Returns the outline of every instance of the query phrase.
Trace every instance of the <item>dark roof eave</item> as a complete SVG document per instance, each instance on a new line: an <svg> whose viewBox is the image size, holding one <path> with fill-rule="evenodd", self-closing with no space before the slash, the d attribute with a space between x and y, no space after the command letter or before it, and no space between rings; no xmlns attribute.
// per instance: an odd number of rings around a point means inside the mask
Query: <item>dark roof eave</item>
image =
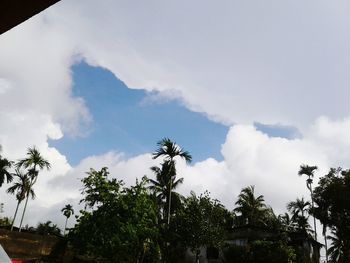
<svg viewBox="0 0 350 263"><path fill-rule="evenodd" d="M2 0L0 3L0 35L16 26L49 7L61 0L24 0L26 1L20 0Z"/></svg>

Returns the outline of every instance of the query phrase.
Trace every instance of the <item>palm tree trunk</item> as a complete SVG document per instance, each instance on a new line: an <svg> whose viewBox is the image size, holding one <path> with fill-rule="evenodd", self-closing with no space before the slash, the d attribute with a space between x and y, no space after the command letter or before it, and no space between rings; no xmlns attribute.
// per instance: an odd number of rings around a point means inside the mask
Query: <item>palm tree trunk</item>
<svg viewBox="0 0 350 263"><path fill-rule="evenodd" d="M18 201L15 212L13 220L11 226L11 231L13 231L14 224L17 214L19 206L21 201Z"/></svg>
<svg viewBox="0 0 350 263"><path fill-rule="evenodd" d="M168 171L170 177L169 192L168 209L168 217L167 224L170 225L171 206L171 201L172 185L172 176L171 172L174 167L174 162L172 158L170 161L169 173Z"/></svg>
<svg viewBox="0 0 350 263"><path fill-rule="evenodd" d="M316 224L316 219L314 215L313 214L314 228L314 233L315 241L317 241L317 237ZM312 208L314 212L314 207L313 194L312 187L310 183L310 188L311 196Z"/></svg>
<svg viewBox="0 0 350 263"><path fill-rule="evenodd" d="M30 187L28 191L27 190L27 195L25 204L22 215L19 228L19 232L21 232L22 226L23 221L27 205L29 197Z"/></svg>
<svg viewBox="0 0 350 263"><path fill-rule="evenodd" d="M32 177L30 183L27 193L25 205L22 215L19 229L19 233L20 231L21 233L22 225L25 213L27 207L28 199L29 199L30 191L36 181L37 177L36 175L35 177L36 172L36 164L34 164L33 171L33 175L34 177Z"/></svg>
<svg viewBox="0 0 350 263"><path fill-rule="evenodd" d="M169 193L168 208L168 218L167 223L169 226L170 222L170 218L171 212L170 214L171 206L171 199L172 185L172 181L170 178L170 184Z"/></svg>
<svg viewBox="0 0 350 263"><path fill-rule="evenodd" d="M326 254L325 252L326 258L326 263L328 263L328 250L327 239L327 235L325 232L324 236L325 244L325 248Z"/></svg>
<svg viewBox="0 0 350 263"><path fill-rule="evenodd" d="M326 263L328 263L328 251L327 236L327 225L325 224L323 224L323 229L322 233L324 237L325 247L325 253L326 259Z"/></svg>
<svg viewBox="0 0 350 263"><path fill-rule="evenodd" d="M64 228L64 232L63 236L65 236L66 229L68 218L67 216L66 218L65 227Z"/></svg>
<svg viewBox="0 0 350 263"><path fill-rule="evenodd" d="M199 259L200 251L199 249L196 249L195 262L198 263L199 263Z"/></svg>

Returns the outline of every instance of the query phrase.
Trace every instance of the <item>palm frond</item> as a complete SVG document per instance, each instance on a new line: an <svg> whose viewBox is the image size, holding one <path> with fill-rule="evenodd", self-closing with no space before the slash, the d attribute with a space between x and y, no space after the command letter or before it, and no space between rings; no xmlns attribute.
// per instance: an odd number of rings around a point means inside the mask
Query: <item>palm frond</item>
<svg viewBox="0 0 350 263"><path fill-rule="evenodd" d="M172 160L177 156L181 157L181 158L185 159L186 162L191 162L192 158L192 157L189 152L184 150L180 147L174 142L173 142L168 138L164 138L157 143L158 148L153 154L153 159L156 159L162 156L167 160Z"/></svg>
<svg viewBox="0 0 350 263"><path fill-rule="evenodd" d="M299 172L298 170L298 175L301 176L305 174L306 175L310 177L313 177L314 175L315 170L319 169L318 168L317 166L311 166L304 164L303 163L300 167Z"/></svg>

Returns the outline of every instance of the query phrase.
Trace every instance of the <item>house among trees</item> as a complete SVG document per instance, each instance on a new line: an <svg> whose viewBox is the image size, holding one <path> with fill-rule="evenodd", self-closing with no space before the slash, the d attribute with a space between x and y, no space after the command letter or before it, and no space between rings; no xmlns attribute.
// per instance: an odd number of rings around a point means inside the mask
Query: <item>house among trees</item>
<svg viewBox="0 0 350 263"><path fill-rule="evenodd" d="M289 244L297 250L295 251L299 251L303 253L304 253L306 260L309 260L309 262L320 262L320 250L324 245L318 242L308 235L301 233L290 233L289 235L290 241L289 239Z"/></svg>
<svg viewBox="0 0 350 263"><path fill-rule="evenodd" d="M228 237L226 241L228 244L243 248L249 247L253 242L262 241L277 243L283 238L280 234L265 228L256 227L250 226L243 226L234 228L232 232L228 234ZM300 232L288 232L287 235L287 242L286 244L294 249L298 257L303 259L299 262L311 262L316 263L320 262L320 250L324 245L314 240L310 235Z"/></svg>
<svg viewBox="0 0 350 263"><path fill-rule="evenodd" d="M266 228L250 226L246 225L233 228L231 232L228 233L222 249L219 249L212 247L203 246L200 251L199 263L213 263L236 262L240 263L251 262L288 262L286 261L278 261L286 258L285 250L279 245L283 237L278 233ZM290 232L292 233L287 233L287 245L294 249L297 257L294 262L320 263L320 250L323 245L315 240L307 234L297 233ZM257 253L261 249L257 248L261 245L263 255L266 261L255 261L255 259L251 257L252 253ZM186 250L185 262L187 263L195 262L195 254L189 249ZM271 251L272 248L275 249L275 251ZM266 249L266 247L270 247L270 249ZM274 257L269 259L269 256Z"/></svg>

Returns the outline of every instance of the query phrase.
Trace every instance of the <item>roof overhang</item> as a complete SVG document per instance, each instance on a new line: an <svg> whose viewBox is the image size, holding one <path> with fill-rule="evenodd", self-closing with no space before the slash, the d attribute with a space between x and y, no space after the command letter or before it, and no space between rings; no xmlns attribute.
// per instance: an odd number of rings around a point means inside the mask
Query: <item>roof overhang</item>
<svg viewBox="0 0 350 263"><path fill-rule="evenodd" d="M0 35L28 19L44 10L54 4L61 0L0 0Z"/></svg>

